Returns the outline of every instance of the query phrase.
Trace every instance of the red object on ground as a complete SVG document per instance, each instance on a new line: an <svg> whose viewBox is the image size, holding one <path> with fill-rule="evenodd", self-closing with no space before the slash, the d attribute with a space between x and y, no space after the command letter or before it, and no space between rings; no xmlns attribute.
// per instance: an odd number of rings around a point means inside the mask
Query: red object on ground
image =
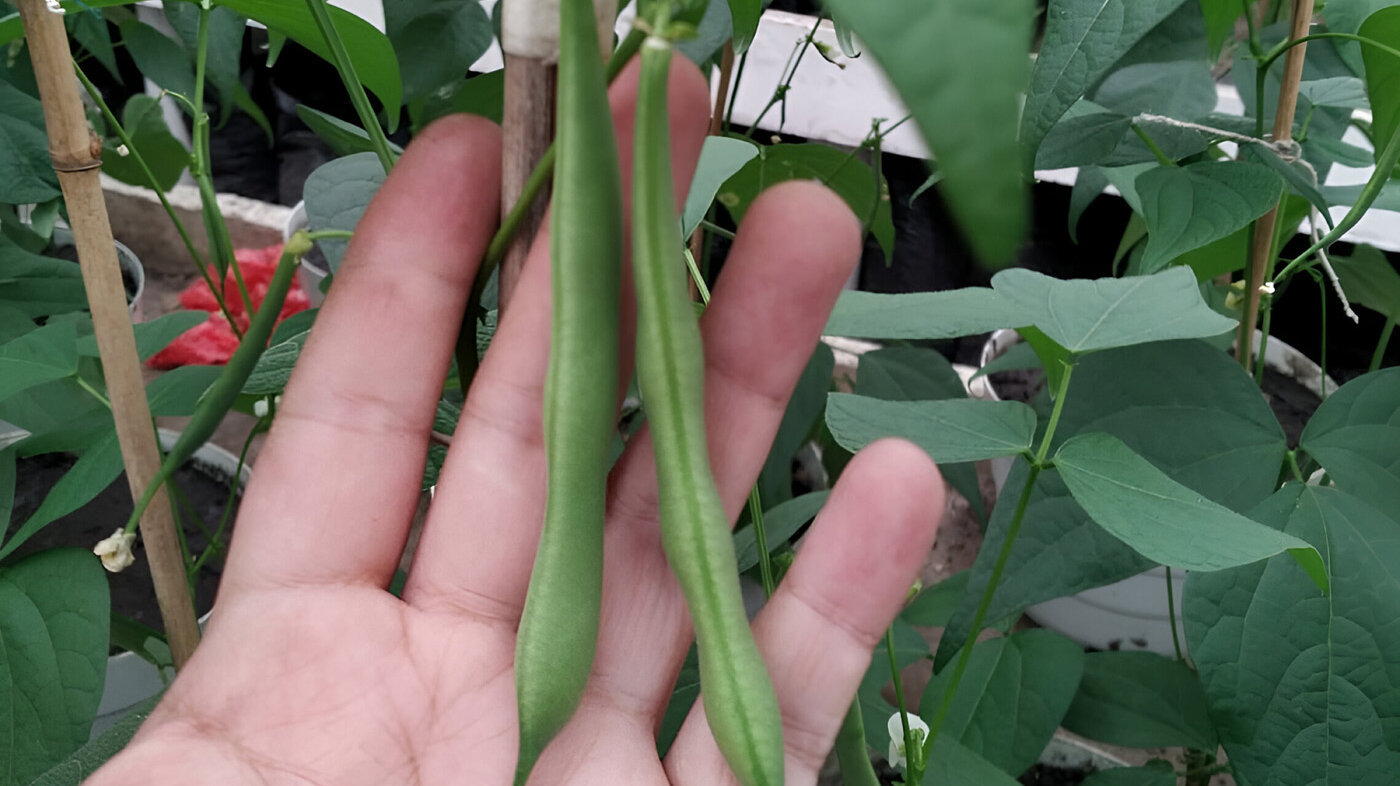
<svg viewBox="0 0 1400 786"><path fill-rule="evenodd" d="M239 346L239 339L220 310L217 300L207 284L201 279L187 288L179 295L180 305L189 310L210 312L209 320L186 332L147 362L152 368L169 369L186 365L224 365ZM235 263L241 273L254 309L260 308L281 257L281 244L259 249L239 249L235 251ZM246 311L233 270L229 269L222 283L223 293L229 311L240 331L246 329L251 317ZM277 321L309 308L311 302L294 277ZM210 268L211 278L217 273Z"/></svg>

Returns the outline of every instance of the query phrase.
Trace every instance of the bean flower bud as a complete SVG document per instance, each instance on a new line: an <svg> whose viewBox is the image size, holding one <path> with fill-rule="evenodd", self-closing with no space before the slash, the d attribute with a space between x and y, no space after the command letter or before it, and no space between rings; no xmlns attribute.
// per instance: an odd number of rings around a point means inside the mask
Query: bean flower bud
<svg viewBox="0 0 1400 786"><path fill-rule="evenodd" d="M66 11L62 6L59 0L46 0L46 6L48 11L61 15L65 15Z"/></svg>
<svg viewBox="0 0 1400 786"><path fill-rule="evenodd" d="M135 533L127 533L122 529L117 529L112 535L99 542L93 549L93 553L100 558L104 568L109 572L118 573L133 564L134 560L132 548L135 538Z"/></svg>

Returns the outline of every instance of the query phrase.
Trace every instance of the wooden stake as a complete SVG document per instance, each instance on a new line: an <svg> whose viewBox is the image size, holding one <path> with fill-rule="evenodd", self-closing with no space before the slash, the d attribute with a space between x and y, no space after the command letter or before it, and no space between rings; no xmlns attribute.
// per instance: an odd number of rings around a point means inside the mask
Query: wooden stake
<svg viewBox="0 0 1400 786"><path fill-rule="evenodd" d="M1246 312L1241 324L1236 353L1242 365L1249 368L1253 333L1257 323L1260 298L1260 286L1272 275L1273 259L1273 243L1279 210L1275 207L1257 221L1254 228L1251 252L1251 265L1248 278ZM1284 69L1272 137L1277 143L1290 141L1305 58L1306 43L1295 45L1285 53ZM1290 41L1307 36L1314 11L1314 0L1293 0Z"/></svg>
<svg viewBox="0 0 1400 786"><path fill-rule="evenodd" d="M553 119L557 84L557 67L540 58L506 54L503 123L502 215L509 212L519 198L531 173L553 141L554 135ZM547 186L531 207L514 236L500 266L498 306L503 313L519 279L528 251L543 220L549 201L549 189Z"/></svg>
<svg viewBox="0 0 1400 786"><path fill-rule="evenodd" d="M141 367L100 182L101 142L87 126L62 17L48 10L43 0L17 0L42 101L50 146L50 153L67 206L130 489L134 498L140 495L157 472L161 458L141 376ZM140 529L174 663L178 669L186 662L198 642L199 633L169 499L162 488L140 522Z"/></svg>

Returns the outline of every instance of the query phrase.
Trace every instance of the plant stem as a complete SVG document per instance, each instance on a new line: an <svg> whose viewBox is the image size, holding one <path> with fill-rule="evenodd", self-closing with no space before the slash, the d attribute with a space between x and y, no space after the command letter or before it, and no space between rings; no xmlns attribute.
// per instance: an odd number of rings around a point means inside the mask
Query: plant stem
<svg viewBox="0 0 1400 786"><path fill-rule="evenodd" d="M1178 634L1176 620L1177 616L1172 577L1172 570L1170 566L1165 566L1167 598L1169 621L1175 653L1178 661L1185 662L1185 659Z"/></svg>
<svg viewBox="0 0 1400 786"><path fill-rule="evenodd" d="M702 219L700 226L712 233L733 241L736 237L735 233L711 221Z"/></svg>
<svg viewBox="0 0 1400 786"><path fill-rule="evenodd" d="M1369 371L1374 372L1380 368L1392 334L1396 325L1396 314L1392 313L1388 318L1382 331L1378 342L1369 366Z"/></svg>
<svg viewBox="0 0 1400 786"><path fill-rule="evenodd" d="M1286 452L1286 460L1290 470L1296 479L1301 482L1306 482L1306 477L1303 473L1298 463L1296 450L1290 450Z"/></svg>
<svg viewBox="0 0 1400 786"><path fill-rule="evenodd" d="M331 18L325 0L306 0L306 4L323 38L331 52L332 58L350 99L387 175L395 163L395 155L372 107L347 50ZM398 107L386 107L386 112L396 112Z"/></svg>
<svg viewBox="0 0 1400 786"><path fill-rule="evenodd" d="M88 393L108 409L112 409L112 403L105 395L93 386L79 374L73 376L80 388Z"/></svg>
<svg viewBox="0 0 1400 786"><path fill-rule="evenodd" d="M1305 35L1282 42L1260 59L1259 68L1265 70L1280 56L1295 46L1304 45L1309 41L1325 39L1337 39L1354 41L1372 47L1400 59L1400 49L1394 48L1374 39L1353 34L1338 32L1322 32Z"/></svg>
<svg viewBox="0 0 1400 786"><path fill-rule="evenodd" d="M1059 422L1073 370L1075 366L1071 363L1062 361L1064 368L1064 374L1061 379L1048 424L1035 458L1035 464L1039 466L1044 464L1047 455Z"/></svg>
<svg viewBox="0 0 1400 786"><path fill-rule="evenodd" d="M1161 165L1169 167L1174 167L1178 166L1176 162L1167 155L1160 147L1145 131L1138 123L1134 122L1130 126L1135 133L1144 143L1156 158Z"/></svg>
<svg viewBox="0 0 1400 786"><path fill-rule="evenodd" d="M902 679L894 649L893 627L889 627L885 635L885 643L891 672L892 682L896 698L896 707L899 713L904 737L907 767L906 772L914 776L911 780L916 783L921 780L922 764L926 757L916 760L914 749L914 741L908 718L908 711L902 686Z"/></svg>
<svg viewBox="0 0 1400 786"><path fill-rule="evenodd" d="M823 17L819 14L816 21L796 52L795 62L791 62L790 68L785 68L784 78L776 88L765 106L746 131L745 137L752 139L761 122L769 111L776 105L784 101L807 50L811 47L816 33L819 29Z"/></svg>
<svg viewBox="0 0 1400 786"><path fill-rule="evenodd" d="M759 489L756 484L751 490L748 499L748 505L758 551L760 576L766 597L771 598L776 589L772 566L768 548L761 497Z"/></svg>
<svg viewBox="0 0 1400 786"><path fill-rule="evenodd" d="M1265 362L1267 345L1270 336L1272 309L1272 297L1264 303L1263 312L1260 328L1261 337L1258 352L1255 360L1254 379L1256 383L1262 385L1263 377L1266 366ZM1249 357L1247 349L1244 356Z"/></svg>
<svg viewBox="0 0 1400 786"><path fill-rule="evenodd" d="M737 102L737 96L749 55L749 49L740 56L732 81L731 93L723 123L723 132L727 134L731 131L734 108Z"/></svg>
<svg viewBox="0 0 1400 786"><path fill-rule="evenodd" d="M1258 58L1262 57L1263 53L1262 47L1258 36L1250 0L1241 0L1248 33L1248 42L1251 53L1254 57Z"/></svg>

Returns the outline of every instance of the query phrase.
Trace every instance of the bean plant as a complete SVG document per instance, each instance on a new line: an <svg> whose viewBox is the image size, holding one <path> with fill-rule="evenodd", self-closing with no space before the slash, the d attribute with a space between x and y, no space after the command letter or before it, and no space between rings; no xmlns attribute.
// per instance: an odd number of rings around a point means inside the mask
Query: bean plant
<svg viewBox="0 0 1400 786"><path fill-rule="evenodd" d="M664 77L674 52L738 82L764 6L759 0L639 0L635 23L603 61L588 0L562 0L557 139L488 250L434 430L448 435L499 310L492 272L537 194L552 183L554 326L545 418L551 482L547 517L518 640L519 784L579 703L597 632L604 480L640 409L657 436L664 544L696 623L698 642L677 683L656 742L663 753L698 693L722 751L743 784L783 783L780 725L770 680L743 619L739 579L755 578L770 595L826 492L792 495L793 455L820 453L824 476L838 475L847 454L885 435L911 438L938 461L948 482L980 507L976 462L1014 458L971 569L917 592L877 650L833 751L845 782L932 784L1007 784L1037 761L1059 727L1116 746L1183 749L1180 759L1094 774L1087 783L1157 786L1227 773L1238 783L1391 784L1399 771L1400 566L1400 372L1382 365L1400 307L1400 278L1379 251L1337 245L1370 210L1395 210L1400 136L1400 3L1331 0L1293 36L1289 22L1313 4L1216 0L941 0L831 1L790 55L762 117L804 98L791 87L805 56L874 58L909 109L907 118L875 118L859 150L761 140L721 105L685 204L672 204ZM289 243L282 275L314 239L335 274L348 236L399 154L389 135L462 110L500 119L502 74L464 75L497 35L477 0L396 0L385 4L385 33L321 1L169 0L164 10L175 39L143 23L119 0L62 3L109 174L164 194L187 169L202 197L206 254L165 202L197 271L212 282L239 273L213 187L210 130L239 111L268 126L238 79L248 20L268 28L270 62L290 39L334 64L356 113L350 120L304 105L296 113L339 154L306 182L306 211L314 231ZM8 510L16 456L71 452L80 458L33 517L0 533L1 641L45 640L52 674L4 661L5 675L41 713L0 746L0 759L20 763L0 785L68 782L124 745L139 717L85 748L109 642L160 660L158 631L123 638L93 559L71 550L6 561L22 541L102 490L121 468L75 272L41 255L63 203L50 170L18 22L0 0L0 129L12 141L0 153L0 416L29 434L0 450L0 509ZM846 200L888 259L895 251L889 192L879 165L884 137L913 122L934 154L930 177L974 255L995 271L990 285L929 294L844 294L826 332L884 344L861 359L853 392L833 392L831 350L818 347L789 406L766 466L732 537L714 494L699 416L700 352L694 321L718 266L718 242L763 188L785 179L818 178ZM1383 318L1369 371L1320 396L1297 444L1290 444L1259 388L1277 299L1311 286L1332 308L1377 310ZM228 368L186 367L151 383L152 413L194 415L190 436L167 457L166 477L231 409L256 413L264 429L316 314L277 327L259 312ZM1090 652L1052 630L1010 630L1026 606L1108 584L1159 566L1188 573L1178 629L1174 657L1131 651ZM1011 265L1022 252L1035 171L1077 169L1067 224L1082 237L1118 230L1080 221L1109 187L1132 208L1112 277L1059 280ZM615 378L623 208L604 87L632 59L640 59L634 225L639 330L637 395L619 424ZM1026 346L1000 363L1040 369L1046 391L1027 402L972 400L947 360L918 342L978 335L1014 327ZM115 66L118 48L191 115L193 151L175 141L152 97L110 107L89 74ZM181 313L136 326L146 356L194 324ZM1217 76L1235 83L1244 113L1217 112ZM907 666L930 660L933 675L920 696L904 689ZM1372 170L1364 186L1326 185L1340 166ZM1301 79L1284 78L1285 61L1303 51ZM444 449L437 445L423 477L431 486ZM944 629L935 651L914 627ZM248 298L241 280L219 300ZM831 23L839 52L823 43Z"/></svg>

